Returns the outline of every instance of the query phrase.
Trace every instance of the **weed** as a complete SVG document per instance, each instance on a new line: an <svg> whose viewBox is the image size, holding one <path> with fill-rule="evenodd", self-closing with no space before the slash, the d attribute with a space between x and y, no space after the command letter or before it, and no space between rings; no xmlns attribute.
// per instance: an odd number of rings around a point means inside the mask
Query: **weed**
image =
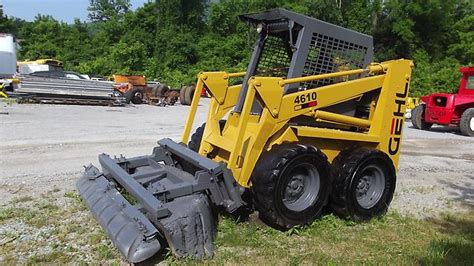
<svg viewBox="0 0 474 266"><path fill-rule="evenodd" d="M300 235L303 230L304 230L304 226L298 225L296 226L295 226L291 228L285 232L287 236L296 235Z"/></svg>
<svg viewBox="0 0 474 266"><path fill-rule="evenodd" d="M6 220L10 219L14 217L15 217L15 208L13 207L7 207L5 208L0 208L0 222Z"/></svg>
<svg viewBox="0 0 474 266"><path fill-rule="evenodd" d="M72 258L65 253L58 251L54 251L48 254L34 255L28 259L27 264L28 265L34 265L42 263L54 263L56 264L69 262Z"/></svg>
<svg viewBox="0 0 474 266"><path fill-rule="evenodd" d="M79 195L74 191L69 191L64 193L64 197L74 199L79 198Z"/></svg>
<svg viewBox="0 0 474 266"><path fill-rule="evenodd" d="M34 199L30 196L21 196L23 197L18 197L11 200L11 203L15 204L18 203L28 202L33 200Z"/></svg>
<svg viewBox="0 0 474 266"><path fill-rule="evenodd" d="M94 252L96 252L100 260L107 260L115 258L116 254L114 246L113 248L110 243L103 243L101 242L93 248Z"/></svg>
<svg viewBox="0 0 474 266"><path fill-rule="evenodd" d="M228 217L221 217L215 242L215 256L201 261L175 258L169 249L164 255L167 264L288 264L292 265L307 264L327 264L331 265L350 264L431 264L474 265L474 212L466 213L445 214L438 219L418 220L392 211L385 216L362 224L342 219L332 215L327 215L307 226L298 226L286 232L282 232L256 222L238 222ZM66 204L59 205L53 197L45 197L25 208L17 206L13 203L0 208L0 226L22 221L27 229L21 233L29 234L43 227L39 234L27 241L16 240L0 246L1 263L12 264L75 264L88 263L107 264L118 263L122 258L105 233L93 219L91 213L80 211L86 208L84 203L74 191L64 193ZM46 244L51 252L43 254L35 251ZM7 240L18 236L3 232L0 237ZM17 254L29 254L20 258Z"/></svg>

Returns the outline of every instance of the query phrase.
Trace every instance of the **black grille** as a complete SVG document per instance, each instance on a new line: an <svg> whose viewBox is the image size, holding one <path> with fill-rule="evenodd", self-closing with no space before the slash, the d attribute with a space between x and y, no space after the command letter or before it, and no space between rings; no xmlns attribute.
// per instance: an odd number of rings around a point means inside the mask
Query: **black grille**
<svg viewBox="0 0 474 266"><path fill-rule="evenodd" d="M287 76L290 65L291 59L291 50L288 42L283 38L277 36L273 36L269 35L266 39L264 45L263 51L258 63L256 71L256 76L267 76L280 77L284 78Z"/></svg>
<svg viewBox="0 0 474 266"><path fill-rule="evenodd" d="M326 36L318 33L313 33L308 56L305 63L302 76L307 76L350 70L364 67L364 60L367 53L367 48L353 43ZM340 81L344 81L348 79L334 78L330 78L308 82L303 84L304 87L311 88L327 85Z"/></svg>

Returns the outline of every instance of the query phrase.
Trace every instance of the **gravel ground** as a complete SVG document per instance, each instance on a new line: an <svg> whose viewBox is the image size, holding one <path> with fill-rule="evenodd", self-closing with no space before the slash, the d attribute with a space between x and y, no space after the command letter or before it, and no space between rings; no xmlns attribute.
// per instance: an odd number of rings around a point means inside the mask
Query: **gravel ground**
<svg viewBox="0 0 474 266"><path fill-rule="evenodd" d="M122 107L10 104L0 103L0 221L4 219L0 226L0 264L55 262L95 263L100 262L126 264L112 244L74 192L76 179L81 175L83 165L91 162L97 164L97 155L103 152L113 155L123 154L127 157L151 153L158 139L166 137L179 140L190 107L177 105L164 108L145 105ZM429 132L412 129L411 124L407 123L402 148L396 193L391 208L400 213L422 218L435 216L443 212L462 212L474 208L474 138L463 137L456 131L438 127ZM204 99L196 117L195 128L205 120L208 100Z"/></svg>
<svg viewBox="0 0 474 266"><path fill-rule="evenodd" d="M184 126L189 107L180 105L164 107L144 105L121 107L54 105L6 104L0 101L0 151L0 198L3 205L20 196L36 196L55 188L63 192L74 191L74 182L80 175L84 165L90 162L97 163L97 155L103 152L113 155L123 154L127 157L151 153L158 139L168 137L178 141ZM436 127L430 132L412 129L410 123L406 123L404 139L399 167L397 188L392 208L402 213L411 214L421 217L430 216L445 211L461 211L474 207L474 138L462 136L455 130ZM206 107L209 102L204 99L197 115L195 126L200 126L206 116Z"/></svg>

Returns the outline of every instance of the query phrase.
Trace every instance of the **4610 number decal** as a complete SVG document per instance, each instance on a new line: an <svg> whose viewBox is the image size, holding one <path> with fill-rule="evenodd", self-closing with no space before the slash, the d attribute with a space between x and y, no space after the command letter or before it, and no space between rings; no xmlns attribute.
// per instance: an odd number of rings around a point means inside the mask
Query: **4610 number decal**
<svg viewBox="0 0 474 266"><path fill-rule="evenodd" d="M294 98L294 110L298 110L303 109L308 107L312 107L317 105L317 93L315 92L311 92L309 93L300 95Z"/></svg>

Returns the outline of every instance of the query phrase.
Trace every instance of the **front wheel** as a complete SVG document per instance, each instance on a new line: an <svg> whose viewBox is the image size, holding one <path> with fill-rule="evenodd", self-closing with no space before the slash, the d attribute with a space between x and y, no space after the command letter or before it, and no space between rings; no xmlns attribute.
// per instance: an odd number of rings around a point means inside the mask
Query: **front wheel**
<svg viewBox="0 0 474 266"><path fill-rule="evenodd" d="M285 230L297 225L309 224L320 216L323 208L326 204L331 188L331 177L329 168L329 164L325 155L313 146L298 144L288 143L273 147L271 150L262 154L256 166L252 175L252 185L251 189L254 201L254 205L263 221L276 228Z"/></svg>
<svg viewBox="0 0 474 266"><path fill-rule="evenodd" d="M474 108L469 108L464 111L461 117L460 124L460 129L462 134L468 136L474 137Z"/></svg>
<svg viewBox="0 0 474 266"><path fill-rule="evenodd" d="M411 120L414 127L414 128L424 130L429 130L432 126L433 125L432 123L428 123L424 121L424 115L426 107L424 104L420 104L413 109L411 113Z"/></svg>
<svg viewBox="0 0 474 266"><path fill-rule="evenodd" d="M143 103L144 97L142 90L136 89L132 91L130 95L130 101L134 104L139 104Z"/></svg>

